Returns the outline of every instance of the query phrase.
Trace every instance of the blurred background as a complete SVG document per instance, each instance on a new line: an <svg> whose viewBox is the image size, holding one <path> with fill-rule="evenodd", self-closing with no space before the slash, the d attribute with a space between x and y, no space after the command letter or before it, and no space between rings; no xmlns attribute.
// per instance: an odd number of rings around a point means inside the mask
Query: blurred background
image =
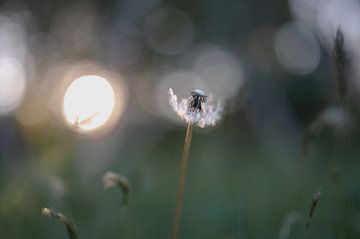
<svg viewBox="0 0 360 239"><path fill-rule="evenodd" d="M180 238L228 239L247 238L360 238L360 161L360 131L357 123L360 113L359 96L360 2L356 0L143 0L61 0L5 0L0 3L0 239L34 238L67 238L64 225L41 215L41 207L53 207L74 220L81 238L170 238L181 154L186 126L168 104L167 90L171 87L180 98L188 98L192 89L201 89L214 98L224 101L223 120L214 127L195 128L189 162ZM102 175L109 170L129 178L130 198L127 206L120 204L123 196L119 188L103 189ZM317 190L321 191L320 199L312 196Z"/></svg>

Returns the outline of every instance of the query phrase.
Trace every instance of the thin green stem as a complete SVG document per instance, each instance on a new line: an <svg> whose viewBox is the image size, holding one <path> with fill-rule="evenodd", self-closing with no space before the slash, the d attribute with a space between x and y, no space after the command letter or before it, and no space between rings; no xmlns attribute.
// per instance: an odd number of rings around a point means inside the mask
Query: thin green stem
<svg viewBox="0 0 360 239"><path fill-rule="evenodd" d="M176 204L174 220L173 224L172 239L177 239L180 224L183 201L183 198L184 192L186 177L186 173L189 155L192 137L193 124L190 121L187 126L187 128L182 157L180 164L180 172L179 181L176 198Z"/></svg>

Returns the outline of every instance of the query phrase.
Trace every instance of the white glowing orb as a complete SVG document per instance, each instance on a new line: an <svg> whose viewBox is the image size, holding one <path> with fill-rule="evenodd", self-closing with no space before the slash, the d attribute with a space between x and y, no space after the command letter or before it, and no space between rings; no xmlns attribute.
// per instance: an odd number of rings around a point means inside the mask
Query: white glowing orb
<svg viewBox="0 0 360 239"><path fill-rule="evenodd" d="M67 122L78 129L86 131L96 129L102 126L110 119L115 107L115 94L112 86L105 78L94 75L86 75L88 76L83 76L73 81L68 88L65 94L63 102L63 111Z"/></svg>

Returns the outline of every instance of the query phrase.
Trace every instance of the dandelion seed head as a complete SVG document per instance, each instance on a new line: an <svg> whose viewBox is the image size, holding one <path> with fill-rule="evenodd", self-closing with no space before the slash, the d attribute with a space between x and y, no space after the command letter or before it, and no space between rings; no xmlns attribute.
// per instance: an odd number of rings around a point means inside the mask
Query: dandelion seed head
<svg viewBox="0 0 360 239"><path fill-rule="evenodd" d="M223 110L223 106L220 100L215 106L212 101L212 97L208 97L202 90L196 89L191 92L191 96L185 99L178 101L178 97L175 94L171 88L168 90L169 96L169 103L173 110L183 119L187 122L191 122L199 127L203 128L207 126L215 126L216 122L222 119L221 114Z"/></svg>
<svg viewBox="0 0 360 239"><path fill-rule="evenodd" d="M193 96L197 94L200 95L205 96L205 95L204 91L197 89L196 89L192 92L191 93L192 97Z"/></svg>

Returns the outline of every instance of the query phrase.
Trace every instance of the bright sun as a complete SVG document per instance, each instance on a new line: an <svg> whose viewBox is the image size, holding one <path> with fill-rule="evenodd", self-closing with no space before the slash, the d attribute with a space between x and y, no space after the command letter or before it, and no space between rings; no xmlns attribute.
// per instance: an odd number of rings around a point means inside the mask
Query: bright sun
<svg viewBox="0 0 360 239"><path fill-rule="evenodd" d="M69 86L65 94L63 102L63 111L67 122L80 130L92 130L103 126L109 119L114 111L115 103L115 94L113 89L109 82L105 78L94 75L87 75L76 79Z"/></svg>

